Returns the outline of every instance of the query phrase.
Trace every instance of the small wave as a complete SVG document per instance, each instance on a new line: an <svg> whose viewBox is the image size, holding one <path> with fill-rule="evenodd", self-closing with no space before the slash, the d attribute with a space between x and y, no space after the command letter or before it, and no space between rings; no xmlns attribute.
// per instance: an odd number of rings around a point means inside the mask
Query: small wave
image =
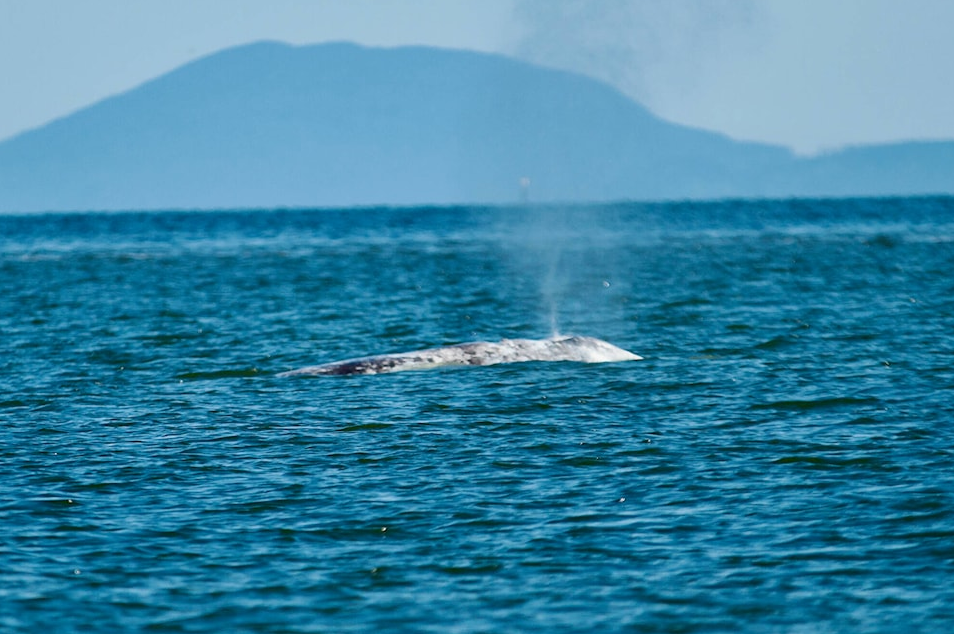
<svg viewBox="0 0 954 634"><path fill-rule="evenodd" d="M754 346L755 349L762 350L772 350L787 346L792 344L794 339L797 339L797 336L787 335L778 336L758 344Z"/></svg>
<svg viewBox="0 0 954 634"><path fill-rule="evenodd" d="M789 464L802 465L824 469L830 469L851 467L876 471L892 471L897 470L894 466L880 459L868 456L854 457L847 458L821 455L791 455L774 459L773 464L785 465Z"/></svg>
<svg viewBox="0 0 954 634"><path fill-rule="evenodd" d="M765 403L759 403L751 405L749 409L759 410L767 409L800 411L822 409L846 407L851 407L863 405L874 405L878 403L878 399L869 397L832 397L812 400L784 400Z"/></svg>
<svg viewBox="0 0 954 634"><path fill-rule="evenodd" d="M230 378L245 378L257 376L261 372L256 368L250 368L248 369L233 369L205 372L189 372L176 375L175 378L182 380L210 380Z"/></svg>

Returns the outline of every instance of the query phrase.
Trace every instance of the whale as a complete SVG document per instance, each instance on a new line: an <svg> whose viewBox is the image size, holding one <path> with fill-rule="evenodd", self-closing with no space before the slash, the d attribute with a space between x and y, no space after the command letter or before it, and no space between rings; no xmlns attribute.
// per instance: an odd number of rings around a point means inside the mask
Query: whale
<svg viewBox="0 0 954 634"><path fill-rule="evenodd" d="M589 363L604 363L642 360L640 356L594 337L569 335L540 339L504 339L498 342L479 341L414 351L353 358L281 372L276 376L283 377L325 375L368 375L453 366L481 366L536 361L563 361Z"/></svg>

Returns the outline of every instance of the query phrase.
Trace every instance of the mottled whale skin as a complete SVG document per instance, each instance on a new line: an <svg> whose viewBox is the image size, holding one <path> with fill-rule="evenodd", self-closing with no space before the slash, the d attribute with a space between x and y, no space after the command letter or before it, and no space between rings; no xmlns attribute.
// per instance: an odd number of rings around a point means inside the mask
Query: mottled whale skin
<svg viewBox="0 0 954 634"><path fill-rule="evenodd" d="M505 339L499 342L474 342L423 350L357 358L307 367L281 373L279 377L310 375L362 375L426 369L448 366L480 366L533 361L568 361L590 363L601 363L640 360L640 356L593 337L579 336L558 336L542 340L522 339Z"/></svg>

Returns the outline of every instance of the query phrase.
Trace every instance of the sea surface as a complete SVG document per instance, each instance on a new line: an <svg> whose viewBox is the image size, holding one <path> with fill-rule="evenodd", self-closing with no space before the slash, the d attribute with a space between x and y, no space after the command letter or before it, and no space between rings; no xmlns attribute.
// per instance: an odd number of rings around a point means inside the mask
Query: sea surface
<svg viewBox="0 0 954 634"><path fill-rule="evenodd" d="M954 632L954 197L554 206L0 215L0 632L682 632ZM539 362L348 377L276 377L280 372L334 360L479 340L547 337L556 332L601 337L646 359L610 364Z"/></svg>

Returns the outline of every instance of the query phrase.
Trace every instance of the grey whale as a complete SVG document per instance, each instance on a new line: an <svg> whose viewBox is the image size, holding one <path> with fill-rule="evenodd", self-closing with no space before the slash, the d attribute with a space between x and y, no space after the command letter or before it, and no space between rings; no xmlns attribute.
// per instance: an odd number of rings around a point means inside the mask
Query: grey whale
<svg viewBox="0 0 954 634"><path fill-rule="evenodd" d="M279 377L310 375L363 375L427 369L448 366L480 366L533 361L568 361L590 363L599 363L640 360L640 356L596 338L583 336L558 336L545 339L504 339L499 342L473 342L416 351L363 357L322 364L279 373Z"/></svg>

